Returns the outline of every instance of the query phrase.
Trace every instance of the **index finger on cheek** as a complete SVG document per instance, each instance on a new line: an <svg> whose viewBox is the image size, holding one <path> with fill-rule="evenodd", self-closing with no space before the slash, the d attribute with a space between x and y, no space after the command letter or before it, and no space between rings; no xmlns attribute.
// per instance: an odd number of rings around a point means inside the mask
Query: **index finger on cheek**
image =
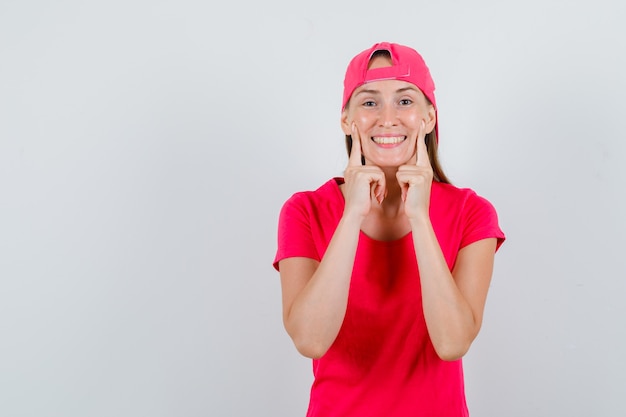
<svg viewBox="0 0 626 417"><path fill-rule="evenodd" d="M351 151L349 159L349 166L362 166L362 158L360 138L357 128L354 122L351 127L352 134L351 136L352 140Z"/></svg>
<svg viewBox="0 0 626 417"><path fill-rule="evenodd" d="M425 129L425 123L423 120L418 135L416 154L416 166L430 166L430 162L427 148L425 142L425 138L426 134Z"/></svg>

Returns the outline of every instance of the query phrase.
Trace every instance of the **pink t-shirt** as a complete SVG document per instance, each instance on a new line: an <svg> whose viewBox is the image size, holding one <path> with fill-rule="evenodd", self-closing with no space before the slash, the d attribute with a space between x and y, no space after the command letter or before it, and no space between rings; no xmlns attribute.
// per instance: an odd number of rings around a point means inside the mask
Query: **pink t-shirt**
<svg viewBox="0 0 626 417"><path fill-rule="evenodd" d="M421 290L416 258L411 233L395 241L376 241L361 232L351 279L346 315L336 340L324 356L313 361L314 382L312 386L307 417L410 417L454 417L469 416L465 399L462 361L443 361L437 355L429 338L422 309ZM290 257L306 257L320 261L343 213L344 201L339 185L344 179L334 178L315 191L295 193L284 205L280 215L278 233L278 247L274 265L278 270L278 261ZM489 202L469 189L460 189L451 185L433 182L431 192L430 216L434 230L447 263L451 270L461 248L482 239L497 238L499 248L505 237L499 226L495 210Z"/></svg>

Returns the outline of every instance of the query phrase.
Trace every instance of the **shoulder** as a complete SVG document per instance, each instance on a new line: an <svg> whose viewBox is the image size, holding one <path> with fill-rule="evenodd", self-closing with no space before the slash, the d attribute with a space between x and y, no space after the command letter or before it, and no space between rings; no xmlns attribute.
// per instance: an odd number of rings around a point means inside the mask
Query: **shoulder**
<svg viewBox="0 0 626 417"><path fill-rule="evenodd" d="M302 191L294 193L284 204L280 212L278 228L278 248L274 263L274 267L278 269L278 261L290 257L304 257L320 261L332 233L343 212L344 202L339 185L344 181L340 178L332 178L317 189L312 191Z"/></svg>
<svg viewBox="0 0 626 417"><path fill-rule="evenodd" d="M493 209L493 205L485 198L479 195L472 188L462 188L449 184L434 182L432 188L432 198L435 203L444 204L451 206L456 206L463 209L478 207L483 207L487 209Z"/></svg>
<svg viewBox="0 0 626 417"><path fill-rule="evenodd" d="M466 203L491 206L493 205L487 199L478 194L471 188L458 187L451 184L447 184L439 182L433 182L433 196L437 199L452 202L456 202L460 204Z"/></svg>
<svg viewBox="0 0 626 417"><path fill-rule="evenodd" d="M329 206L334 207L341 203L342 203L343 197L339 185L343 184L343 178L336 177L327 181L315 190L300 191L293 194L283 205L283 210L294 209L318 209L321 207Z"/></svg>
<svg viewBox="0 0 626 417"><path fill-rule="evenodd" d="M494 237L498 239L498 248L506 238L500 227L497 212L494 206L485 198L469 188L460 188L449 184L433 183L431 206L431 218L439 224L455 225L462 237L461 247L478 240L489 237Z"/></svg>

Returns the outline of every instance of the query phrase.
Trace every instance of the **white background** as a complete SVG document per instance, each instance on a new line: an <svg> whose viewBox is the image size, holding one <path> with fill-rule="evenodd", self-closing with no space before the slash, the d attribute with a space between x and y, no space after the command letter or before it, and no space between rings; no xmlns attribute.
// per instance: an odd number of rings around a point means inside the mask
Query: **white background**
<svg viewBox="0 0 626 417"><path fill-rule="evenodd" d="M0 5L0 416L269 416L304 416L311 379L310 361L298 355L281 325L279 275L272 269L278 209L294 191L313 189L343 171L346 161L339 115L344 70L351 56L381 40L411 45L424 55L437 85L443 165L455 185L472 188L495 204L508 239L499 252L482 331L465 360L468 402L473 416L625 416L626 368L625 166L626 8L624 1L388 1L237 2L116 0L106 2L1 0Z"/></svg>

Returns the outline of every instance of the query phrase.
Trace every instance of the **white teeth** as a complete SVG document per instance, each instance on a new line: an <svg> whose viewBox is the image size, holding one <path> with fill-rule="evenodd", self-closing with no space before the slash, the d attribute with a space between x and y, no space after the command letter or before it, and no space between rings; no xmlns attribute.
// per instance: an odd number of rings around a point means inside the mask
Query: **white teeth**
<svg viewBox="0 0 626 417"><path fill-rule="evenodd" d="M374 137L372 138L375 143L380 144L396 144L404 140L406 136L399 136L395 137Z"/></svg>

